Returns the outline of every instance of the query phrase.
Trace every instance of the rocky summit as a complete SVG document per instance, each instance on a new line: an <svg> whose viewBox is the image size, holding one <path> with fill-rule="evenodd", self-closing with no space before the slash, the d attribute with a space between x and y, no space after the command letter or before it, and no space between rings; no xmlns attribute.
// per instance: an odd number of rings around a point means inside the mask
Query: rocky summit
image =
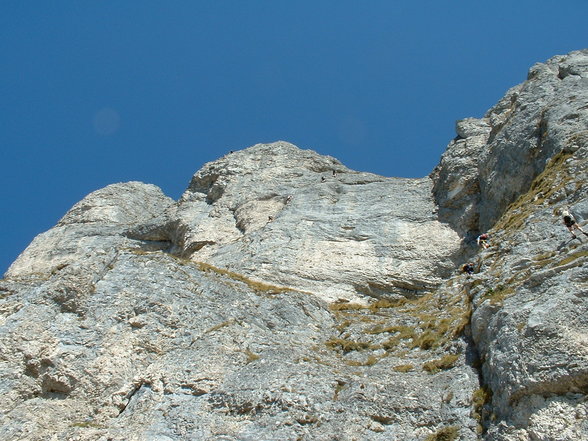
<svg viewBox="0 0 588 441"><path fill-rule="evenodd" d="M419 179L390 178L350 170L337 160L284 142L255 145L207 164L193 176L181 199L173 201L155 186L138 182L114 184L93 192L70 209L55 227L35 238L0 280L0 440L39 440L406 441L517 441L588 440L588 236L563 224L561 210L568 209L582 228L588 219L588 49L557 57L531 67L526 81L512 89L482 118L457 121L456 135L430 176ZM477 236L489 232L489 248L476 245Z"/></svg>

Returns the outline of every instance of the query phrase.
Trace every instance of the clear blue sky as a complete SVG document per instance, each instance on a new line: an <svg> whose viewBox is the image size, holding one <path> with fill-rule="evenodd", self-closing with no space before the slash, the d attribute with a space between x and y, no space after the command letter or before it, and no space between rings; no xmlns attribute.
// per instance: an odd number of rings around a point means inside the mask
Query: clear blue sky
<svg viewBox="0 0 588 441"><path fill-rule="evenodd" d="M530 66L554 55L588 47L587 0L450 1L247 0L181 1L124 0L50 1L4 0L0 6L0 143L2 150L1 196L3 201L0 275L36 235L52 227L71 206L92 191L112 183L134 180L157 184L171 197L178 198L197 169L227 152L259 143L283 140L336 157L350 168L389 176L420 177L430 172L454 134L454 121L468 116L481 117L510 87L523 81Z"/></svg>

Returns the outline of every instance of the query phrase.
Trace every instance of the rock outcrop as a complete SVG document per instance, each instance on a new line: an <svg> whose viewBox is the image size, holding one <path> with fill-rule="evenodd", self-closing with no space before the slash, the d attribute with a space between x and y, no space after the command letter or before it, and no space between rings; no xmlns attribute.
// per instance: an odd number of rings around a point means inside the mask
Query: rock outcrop
<svg viewBox="0 0 588 441"><path fill-rule="evenodd" d="M472 336L481 359L481 376L483 385L492 396L487 405L485 440L588 440L588 352L586 336L588 330L586 288L588 274L584 266L588 254L585 235L574 240L564 226L559 212L568 207L582 225L588 217L588 191L584 188L588 177L588 50L557 57L532 67L526 82L514 88L480 120L470 119L458 122L458 137L451 142L436 172L436 194L440 204L440 215L464 235L465 230L475 233L489 229L493 246L476 257L477 274L464 283L472 302Z"/></svg>
<svg viewBox="0 0 588 441"><path fill-rule="evenodd" d="M194 177L178 202L166 197L157 187L135 182L111 185L89 195L71 209L54 228L38 236L9 269L0 283L1 412L0 438L8 440L492 440L588 440L587 272L584 267L588 237L571 238L556 213L568 205L581 225L588 214L588 197L583 185L588 175L588 51L580 51L531 67L527 81L515 87L482 118L458 121L457 134L431 176L420 179L389 178L352 171L335 159L282 142L256 145L205 165ZM472 243L479 232L490 230L492 247L480 252ZM459 271L466 258L476 265L471 277Z"/></svg>

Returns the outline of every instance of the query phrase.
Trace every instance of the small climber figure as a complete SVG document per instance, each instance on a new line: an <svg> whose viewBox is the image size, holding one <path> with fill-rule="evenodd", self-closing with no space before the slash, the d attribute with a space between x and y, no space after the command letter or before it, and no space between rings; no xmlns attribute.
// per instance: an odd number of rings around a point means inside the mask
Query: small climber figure
<svg viewBox="0 0 588 441"><path fill-rule="evenodd" d="M485 249L489 248L490 247L489 240L489 235L486 233L482 233L484 234L479 235L477 239L477 244L481 247Z"/></svg>
<svg viewBox="0 0 588 441"><path fill-rule="evenodd" d="M288 195L285 201L285 204L289 204L292 200L293 196L292 195Z"/></svg>
<svg viewBox="0 0 588 441"><path fill-rule="evenodd" d="M334 169L332 172L332 176L335 177L336 177L337 173Z"/></svg>
<svg viewBox="0 0 588 441"><path fill-rule="evenodd" d="M268 215L268 222L273 222L274 218L274 217L270 215L269 217Z"/></svg>
<svg viewBox="0 0 588 441"><path fill-rule="evenodd" d="M462 271L470 275L474 273L474 267L473 263L469 262L462 266Z"/></svg>
<svg viewBox="0 0 588 441"><path fill-rule="evenodd" d="M568 209L564 209L562 212L562 216L564 225L566 226L574 239L577 237L574 232L574 230L578 230L584 234L584 235L588 236L588 233L581 229L574 217L569 211Z"/></svg>
<svg viewBox="0 0 588 441"><path fill-rule="evenodd" d="M321 178L321 182L325 182L326 180L326 179L323 175Z"/></svg>

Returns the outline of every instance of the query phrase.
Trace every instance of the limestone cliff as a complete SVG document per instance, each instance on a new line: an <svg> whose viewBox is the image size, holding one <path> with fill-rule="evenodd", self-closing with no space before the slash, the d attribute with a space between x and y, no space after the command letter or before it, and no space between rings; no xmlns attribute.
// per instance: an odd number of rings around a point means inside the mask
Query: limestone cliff
<svg viewBox="0 0 588 441"><path fill-rule="evenodd" d="M38 236L9 269L0 283L1 368L0 438L8 440L510 440L588 440L587 270L586 235L572 240L556 213L568 205L581 225L588 214L588 195L583 186L588 173L588 51L580 51L531 67L527 81L515 87L482 118L458 121L457 134L431 176L420 179L389 178L352 171L335 159L282 142L256 145L205 165L193 177L182 197L174 202L154 186L136 182L115 184L94 192L75 205L51 230ZM480 253L472 243L478 232L490 230L492 247ZM461 274L460 265L469 259L476 265L474 275Z"/></svg>

